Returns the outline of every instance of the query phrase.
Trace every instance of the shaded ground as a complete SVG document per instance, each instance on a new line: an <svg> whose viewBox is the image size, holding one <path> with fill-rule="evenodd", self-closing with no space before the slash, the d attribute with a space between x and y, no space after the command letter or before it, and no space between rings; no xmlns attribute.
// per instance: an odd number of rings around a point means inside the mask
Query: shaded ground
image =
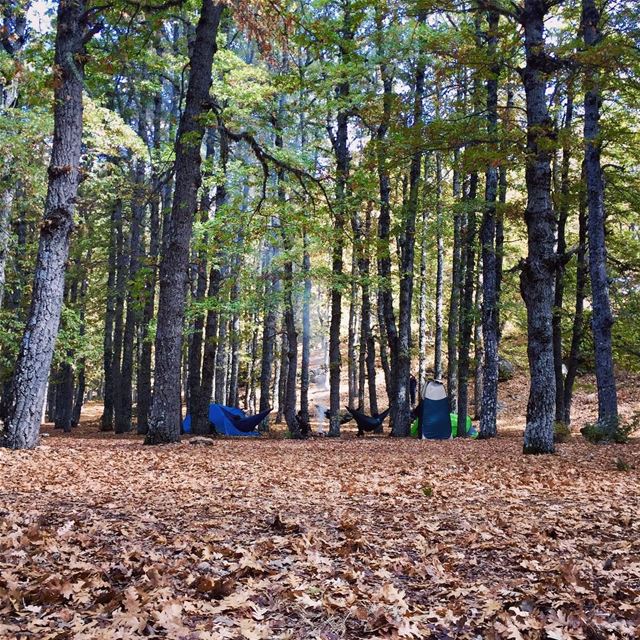
<svg viewBox="0 0 640 640"><path fill-rule="evenodd" d="M502 437L492 442L455 441L441 442L398 441L385 438L241 441L219 440L211 446L181 444L162 447L143 447L138 439L90 439L52 436L35 452L0 451L0 638L76 639L159 638L464 638L637 638L640 627L640 442L624 446L592 446L579 439L560 447L556 456L522 457L520 437Z"/></svg>

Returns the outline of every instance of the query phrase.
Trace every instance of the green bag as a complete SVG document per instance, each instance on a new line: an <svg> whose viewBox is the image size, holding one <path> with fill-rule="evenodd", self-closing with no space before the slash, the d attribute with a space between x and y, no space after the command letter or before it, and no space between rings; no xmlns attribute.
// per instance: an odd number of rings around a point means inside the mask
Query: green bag
<svg viewBox="0 0 640 640"><path fill-rule="evenodd" d="M473 426L471 418L467 415L466 424L466 434L470 437L474 439L478 437L478 433L477 429ZM450 415L452 431L452 436L453 438L457 437L458 419L458 415L452 412Z"/></svg>

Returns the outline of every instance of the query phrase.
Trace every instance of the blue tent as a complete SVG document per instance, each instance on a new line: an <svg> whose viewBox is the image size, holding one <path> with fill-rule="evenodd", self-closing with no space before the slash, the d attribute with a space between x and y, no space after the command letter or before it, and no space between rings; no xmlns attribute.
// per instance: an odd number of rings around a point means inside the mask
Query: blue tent
<svg viewBox="0 0 640 640"><path fill-rule="evenodd" d="M249 417L241 410L237 408L220 405L212 403L209 407L209 411L208 416L212 432L218 433L219 435L236 436L257 436L261 435L254 429L266 416L270 412L264 412L256 416ZM191 433L191 416L187 415L184 420L182 425L184 433ZM253 427L249 430L244 430L254 422Z"/></svg>
<svg viewBox="0 0 640 640"><path fill-rule="evenodd" d="M448 399L443 385L438 381L431 380L426 386L421 404L421 411L419 417L419 421L422 439L449 439L452 435L452 430Z"/></svg>

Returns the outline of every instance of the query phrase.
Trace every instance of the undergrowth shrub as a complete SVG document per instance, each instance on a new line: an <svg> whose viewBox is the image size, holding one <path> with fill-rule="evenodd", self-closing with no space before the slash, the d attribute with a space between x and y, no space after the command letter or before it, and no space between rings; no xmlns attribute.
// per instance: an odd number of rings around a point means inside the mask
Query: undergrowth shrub
<svg viewBox="0 0 640 640"><path fill-rule="evenodd" d="M580 431L584 438L593 444L611 442L623 444L628 441L630 435L640 427L640 414L635 414L630 421L625 422L618 416L610 418L606 420L600 420L593 423L587 423Z"/></svg>
<svg viewBox="0 0 640 640"><path fill-rule="evenodd" d="M564 443L568 442L571 438L571 428L567 425L559 420L554 423L554 443Z"/></svg>

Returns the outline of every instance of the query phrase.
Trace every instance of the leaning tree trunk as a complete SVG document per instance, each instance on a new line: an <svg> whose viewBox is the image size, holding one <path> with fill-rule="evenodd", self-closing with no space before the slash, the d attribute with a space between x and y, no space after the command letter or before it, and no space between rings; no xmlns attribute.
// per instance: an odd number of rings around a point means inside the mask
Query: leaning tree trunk
<svg viewBox="0 0 640 640"><path fill-rule="evenodd" d="M546 97L547 57L545 52L544 25L547 3L542 0L525 0L522 18L525 36L526 65L522 73L526 96L527 126L527 155L525 175L527 191L527 205L525 213L528 242L528 257L522 262L521 279L521 293L527 307L528 341L528 357L531 378L523 449L525 453L553 453L554 447L555 384L552 331L554 275L556 266L555 251L555 218L551 201L551 154L553 134L553 123L549 115Z"/></svg>
<svg viewBox="0 0 640 640"><path fill-rule="evenodd" d="M482 330L484 351L482 375L483 379L479 438L493 438L497 433L498 363L498 277L496 238L497 203L499 182L498 167L491 163L487 166L485 182L485 205L481 230L482 281L483 293L482 316ZM498 130L498 83L500 64L496 58L498 36L499 14L491 10L488 14L489 33L488 44L488 53L492 61L491 74L486 83L487 91L487 130L490 141L496 142Z"/></svg>
<svg viewBox="0 0 640 640"><path fill-rule="evenodd" d="M55 47L54 126L51 159L48 171L48 188L43 222L40 226L40 237L34 277L31 306L14 374L10 402L2 444L13 449L32 448L37 445L45 392L58 330L63 299L66 264L78 185L82 136L83 82L85 58L84 47L90 36L84 25L86 8L84 0L63 0L59 3Z"/></svg>
<svg viewBox="0 0 640 640"><path fill-rule="evenodd" d="M601 163L601 144L600 107L602 100L600 73L592 63L587 66L584 114L585 168L587 190L589 259L592 299L592 327L595 350L595 364L598 398L598 419L604 429L613 428L618 416L616 387L612 353L612 326L614 322L610 304L605 231L604 186ZM602 40L601 16L594 0L582 0L582 31L587 50L595 48Z"/></svg>
<svg viewBox="0 0 640 640"><path fill-rule="evenodd" d="M180 379L181 353L190 242L194 215L197 205L197 194L201 181L201 145L204 134L204 125L201 116L208 100L212 77L212 63L216 48L217 32L224 4L214 4L213 0L203 0L202 8L190 62L190 71L184 111L181 118L175 145L175 189L171 216L160 266L160 286L156 340L156 360L153 401L148 433L145 442L151 444L174 442L180 440L181 412Z"/></svg>

